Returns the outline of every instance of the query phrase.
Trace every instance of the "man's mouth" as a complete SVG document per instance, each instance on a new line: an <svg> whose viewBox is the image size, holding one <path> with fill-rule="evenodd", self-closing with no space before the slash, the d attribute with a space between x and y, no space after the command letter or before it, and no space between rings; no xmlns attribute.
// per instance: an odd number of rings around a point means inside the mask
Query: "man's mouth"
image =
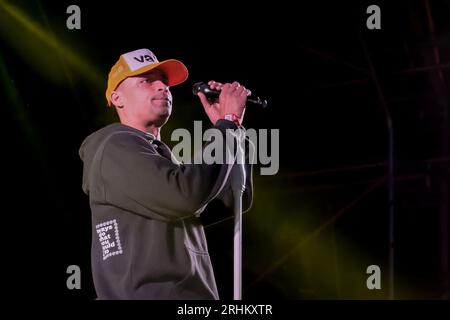
<svg viewBox="0 0 450 320"><path fill-rule="evenodd" d="M160 95L154 97L153 99L158 100L169 100L169 96L164 94L160 94Z"/></svg>
<svg viewBox="0 0 450 320"><path fill-rule="evenodd" d="M159 107L166 109L172 108L171 107L172 104L169 98L161 97L163 98L155 98L153 99Z"/></svg>
<svg viewBox="0 0 450 320"><path fill-rule="evenodd" d="M169 98L163 97L159 98L154 98L153 100L165 101L169 102L170 101Z"/></svg>
<svg viewBox="0 0 450 320"><path fill-rule="evenodd" d="M153 100L159 100L166 101L170 101L168 97L155 97L157 98L153 98Z"/></svg>

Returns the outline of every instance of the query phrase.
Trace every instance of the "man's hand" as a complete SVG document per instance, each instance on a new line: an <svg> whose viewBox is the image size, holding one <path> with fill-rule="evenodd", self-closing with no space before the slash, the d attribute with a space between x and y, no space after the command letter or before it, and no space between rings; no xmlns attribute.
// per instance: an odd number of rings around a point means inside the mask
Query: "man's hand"
<svg viewBox="0 0 450 320"><path fill-rule="evenodd" d="M211 89L221 91L218 101L210 103L206 97L201 91L198 95L205 110L210 120L214 125L219 119L223 119L226 114L235 114L240 118L240 122L242 123L245 111L245 107L247 96L251 95L251 92L237 82L223 84L213 81L209 81L208 84Z"/></svg>

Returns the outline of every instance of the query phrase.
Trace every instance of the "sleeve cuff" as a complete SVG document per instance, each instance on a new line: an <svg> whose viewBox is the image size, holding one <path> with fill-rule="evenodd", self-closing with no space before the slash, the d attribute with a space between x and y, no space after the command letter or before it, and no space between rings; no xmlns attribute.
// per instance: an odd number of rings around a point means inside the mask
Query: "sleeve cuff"
<svg viewBox="0 0 450 320"><path fill-rule="evenodd" d="M220 129L238 129L239 127L236 123L230 120L223 119L219 119L214 126Z"/></svg>

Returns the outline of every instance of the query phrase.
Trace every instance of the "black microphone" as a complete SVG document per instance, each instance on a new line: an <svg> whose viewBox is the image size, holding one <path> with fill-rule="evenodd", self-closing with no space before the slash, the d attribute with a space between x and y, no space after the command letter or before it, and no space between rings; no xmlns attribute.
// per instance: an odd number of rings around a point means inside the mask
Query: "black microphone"
<svg viewBox="0 0 450 320"><path fill-rule="evenodd" d="M208 84L203 82L198 82L193 85L192 91L195 96L199 92L200 92L204 93L207 98L212 99L218 98L220 94L220 91L216 90L210 88ZM247 97L247 102L260 106L263 108L267 107L267 100L260 99L259 97L255 97L251 95L251 96Z"/></svg>

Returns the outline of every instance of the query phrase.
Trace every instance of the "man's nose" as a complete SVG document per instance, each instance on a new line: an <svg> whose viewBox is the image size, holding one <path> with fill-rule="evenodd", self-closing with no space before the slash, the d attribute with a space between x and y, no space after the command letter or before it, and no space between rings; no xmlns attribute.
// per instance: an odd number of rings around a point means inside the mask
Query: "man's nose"
<svg viewBox="0 0 450 320"><path fill-rule="evenodd" d="M169 90L169 86L167 84L160 80L156 80L158 81L155 81L156 86L158 91L167 91Z"/></svg>

